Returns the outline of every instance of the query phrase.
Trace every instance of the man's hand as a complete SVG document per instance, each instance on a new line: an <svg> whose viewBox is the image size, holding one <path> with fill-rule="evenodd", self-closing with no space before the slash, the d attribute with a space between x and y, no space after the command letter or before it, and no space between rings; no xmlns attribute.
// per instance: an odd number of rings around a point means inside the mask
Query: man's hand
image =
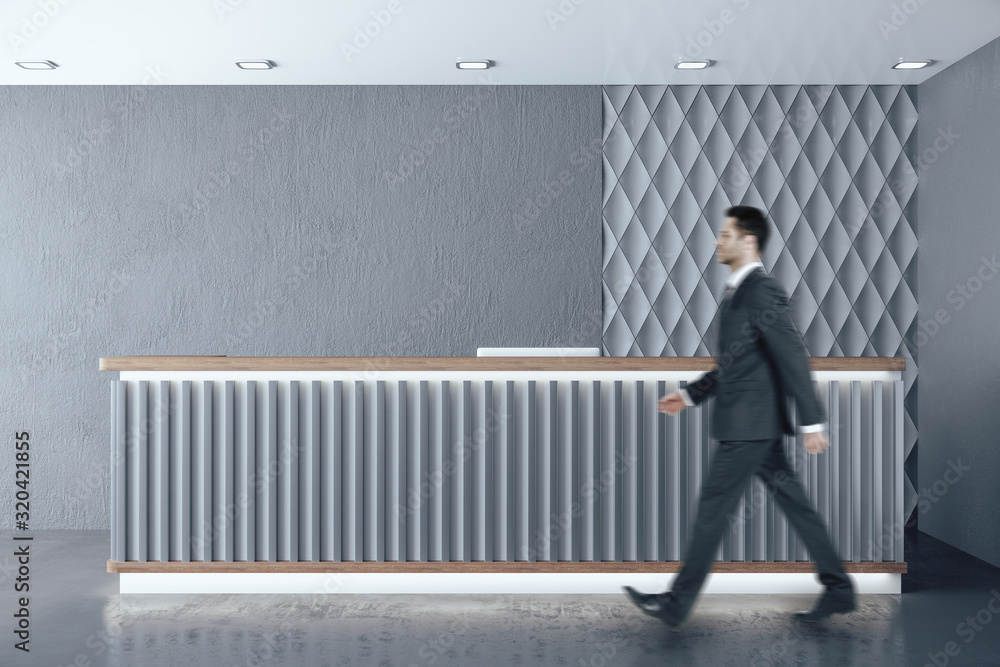
<svg viewBox="0 0 1000 667"><path fill-rule="evenodd" d="M679 391L675 391L660 398L658 404L658 411L672 415L676 415L687 407Z"/></svg>
<svg viewBox="0 0 1000 667"><path fill-rule="evenodd" d="M811 454L818 454L824 451L829 445L829 443L826 437L825 431L818 431L816 432L806 433L805 435L804 448Z"/></svg>

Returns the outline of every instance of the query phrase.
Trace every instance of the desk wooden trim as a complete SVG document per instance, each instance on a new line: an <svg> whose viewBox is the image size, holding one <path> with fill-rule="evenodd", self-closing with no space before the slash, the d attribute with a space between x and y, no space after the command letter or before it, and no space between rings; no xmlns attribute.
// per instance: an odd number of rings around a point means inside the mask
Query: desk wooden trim
<svg viewBox="0 0 1000 667"><path fill-rule="evenodd" d="M228 357L220 355L192 356L171 356L146 356L101 357L99 361L99 371L399 371L707 371L716 365L715 357L298 357ZM858 357L811 357L810 364L812 371L904 371L906 358Z"/></svg>
<svg viewBox="0 0 1000 667"><path fill-rule="evenodd" d="M286 573L617 573L677 573L684 563L678 561L656 562L538 562L433 561L429 562L367 561L316 562L290 561L225 562L181 561L158 562L115 561L108 559L107 572L120 574L185 573L256 573L263 574ZM816 571L816 563L806 561L788 562L714 562L713 573L808 573ZM901 574L907 572L907 562L843 562L847 573L882 573Z"/></svg>

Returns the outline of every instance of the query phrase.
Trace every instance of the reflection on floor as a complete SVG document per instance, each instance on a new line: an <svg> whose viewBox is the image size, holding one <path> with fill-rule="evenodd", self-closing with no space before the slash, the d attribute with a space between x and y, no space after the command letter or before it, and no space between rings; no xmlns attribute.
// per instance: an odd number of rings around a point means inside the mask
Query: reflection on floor
<svg viewBox="0 0 1000 667"><path fill-rule="evenodd" d="M110 543L108 532L56 531L34 534L30 565L30 655L14 649L15 579L18 575L13 545L0 555L1 625L0 665L216 665L477 665L714 665L1000 665L1000 617L989 608L1000 609L1000 570L915 530L905 537L910 574L903 575L903 595L860 596L856 613L836 616L815 627L796 624L789 614L812 606L813 596L703 596L680 633L669 633L660 622L643 615L622 596L579 595L569 596L385 596L363 595L290 596L252 595L118 596L118 577L104 572ZM9 530L0 535L6 545L14 544Z"/></svg>

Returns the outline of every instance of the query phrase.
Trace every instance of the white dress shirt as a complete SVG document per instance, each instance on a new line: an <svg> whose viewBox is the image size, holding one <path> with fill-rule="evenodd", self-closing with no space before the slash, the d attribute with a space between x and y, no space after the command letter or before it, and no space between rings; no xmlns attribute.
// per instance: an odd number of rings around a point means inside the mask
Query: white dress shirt
<svg viewBox="0 0 1000 667"><path fill-rule="evenodd" d="M754 261L731 273L726 282L727 290L731 288L734 293L735 291L749 273L758 267L763 268L763 264L759 261ZM819 423L810 425L803 425L799 427L801 433L819 432L826 429L825 423ZM686 389L679 389L682 398L687 406L692 407L695 405L691 399Z"/></svg>

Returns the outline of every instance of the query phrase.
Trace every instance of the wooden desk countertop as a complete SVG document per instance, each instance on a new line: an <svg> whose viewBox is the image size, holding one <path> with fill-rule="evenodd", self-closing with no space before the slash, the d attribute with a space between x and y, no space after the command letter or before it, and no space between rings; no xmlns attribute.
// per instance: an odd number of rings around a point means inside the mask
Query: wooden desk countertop
<svg viewBox="0 0 1000 667"><path fill-rule="evenodd" d="M229 357L222 355L191 356L152 355L142 356L102 357L99 361L99 371L352 371L362 370L385 371L658 371L706 371L714 368L715 357ZM906 358L861 357L811 357L810 363L812 371L904 371Z"/></svg>

